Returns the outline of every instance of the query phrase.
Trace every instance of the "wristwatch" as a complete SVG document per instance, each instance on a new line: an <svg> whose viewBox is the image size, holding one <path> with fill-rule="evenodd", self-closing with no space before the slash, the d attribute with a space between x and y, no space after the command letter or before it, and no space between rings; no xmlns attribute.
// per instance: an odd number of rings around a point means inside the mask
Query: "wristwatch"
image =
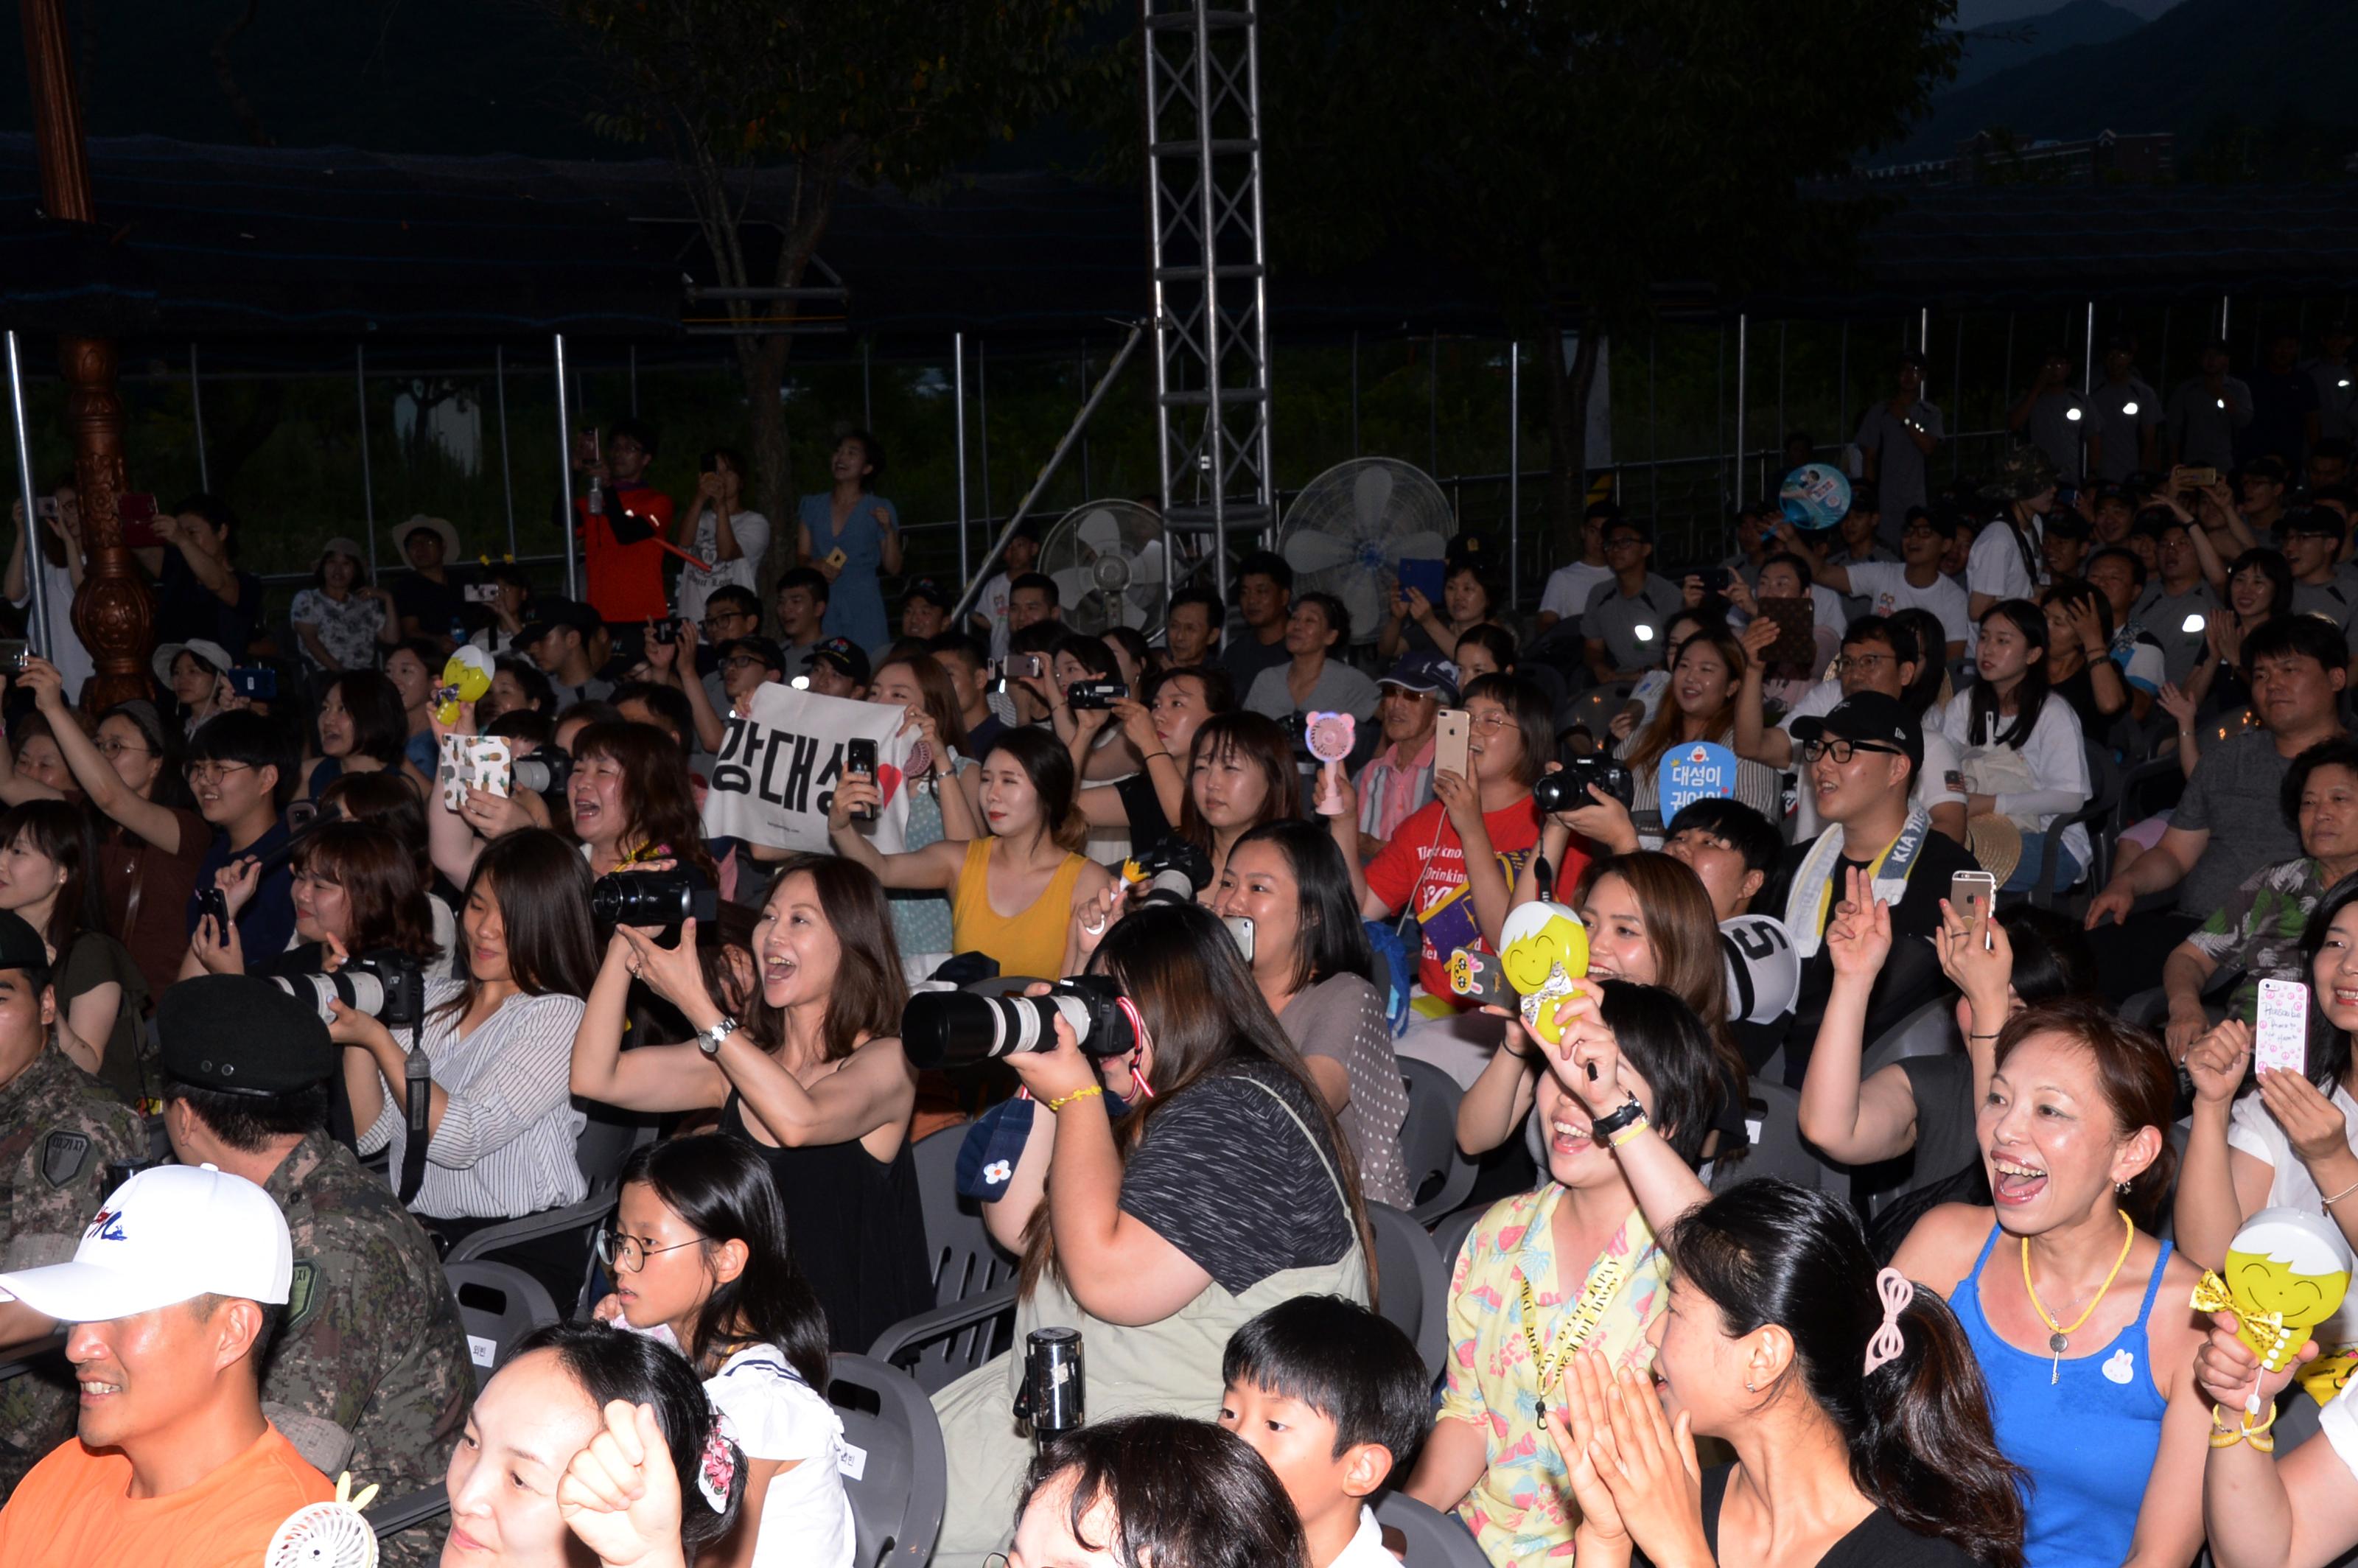
<svg viewBox="0 0 2358 1568"><path fill-rule="evenodd" d="M732 1017L724 1016L713 1025L697 1033L695 1040L701 1052L708 1057L715 1057L723 1042L740 1028L739 1022Z"/></svg>
<svg viewBox="0 0 2358 1568"><path fill-rule="evenodd" d="M1593 1119L1591 1131L1592 1140L1607 1140L1644 1116L1643 1107L1633 1094L1619 1107L1606 1115Z"/></svg>

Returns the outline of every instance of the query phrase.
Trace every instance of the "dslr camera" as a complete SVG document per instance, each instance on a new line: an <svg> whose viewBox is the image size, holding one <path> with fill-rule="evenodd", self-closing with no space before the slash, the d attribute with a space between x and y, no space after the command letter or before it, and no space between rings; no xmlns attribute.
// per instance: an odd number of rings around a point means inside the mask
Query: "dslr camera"
<svg viewBox="0 0 2358 1568"><path fill-rule="evenodd" d="M299 1000L309 1000L324 1022L332 1022L330 1003L339 1001L351 1010L374 1017L390 1030L415 1030L421 1026L426 1010L421 964L398 949L373 950L351 957L338 971L273 977L272 982Z"/></svg>
<svg viewBox="0 0 2358 1568"><path fill-rule="evenodd" d="M649 871L620 871L596 879L590 894L592 918L602 925L677 929L687 918L709 923L717 914L718 894L701 874L687 867L676 866L668 870Z"/></svg>
<svg viewBox="0 0 2358 1568"><path fill-rule="evenodd" d="M1633 782L1627 767L1614 758L1599 755L1576 755L1566 758L1560 771L1542 774L1533 785L1533 798L1541 811L1547 813L1567 811L1595 804L1587 789L1592 784L1627 807L1635 800Z"/></svg>
<svg viewBox="0 0 2358 1568"><path fill-rule="evenodd" d="M1019 1053L1052 1050L1055 1045L1055 1023L1060 1017L1071 1026L1082 1051L1100 1058L1125 1054L1136 1046L1136 1035L1116 983L1106 976L1082 975L1061 979L1044 996L988 996L959 990L918 992L908 1000L901 1023L903 1049L916 1068L959 1067Z"/></svg>

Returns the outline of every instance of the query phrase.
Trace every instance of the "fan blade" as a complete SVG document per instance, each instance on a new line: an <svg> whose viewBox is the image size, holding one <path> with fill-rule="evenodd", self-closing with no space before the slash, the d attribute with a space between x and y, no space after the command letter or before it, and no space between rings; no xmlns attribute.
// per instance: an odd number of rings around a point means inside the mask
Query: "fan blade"
<svg viewBox="0 0 2358 1568"><path fill-rule="evenodd" d="M1351 620L1353 643L1372 641L1379 628L1381 611L1377 583L1371 573L1361 572L1354 574L1340 586L1338 594Z"/></svg>
<svg viewBox="0 0 2358 1568"><path fill-rule="evenodd" d="M1395 484L1395 477L1387 465L1370 464L1356 476L1353 486L1354 527L1361 537L1380 535Z"/></svg>
<svg viewBox="0 0 2358 1568"><path fill-rule="evenodd" d="M1406 534L1387 542L1386 554L1388 560L1395 566L1402 559L1428 560L1444 558L1447 552L1447 541L1440 533L1423 531Z"/></svg>
<svg viewBox="0 0 2358 1568"><path fill-rule="evenodd" d="M1057 587L1060 605L1075 607L1095 590L1097 586L1092 573L1086 568L1076 567L1060 569L1050 575Z"/></svg>
<svg viewBox="0 0 2358 1568"><path fill-rule="evenodd" d="M1323 532L1302 530L1290 535L1282 542L1282 552L1289 566L1298 573L1311 573L1327 570L1350 564L1357 559L1357 547L1351 540Z"/></svg>
<svg viewBox="0 0 2358 1568"><path fill-rule="evenodd" d="M1123 543L1119 518L1110 508L1098 507L1081 516L1075 524L1074 534L1081 545L1098 554L1120 551Z"/></svg>

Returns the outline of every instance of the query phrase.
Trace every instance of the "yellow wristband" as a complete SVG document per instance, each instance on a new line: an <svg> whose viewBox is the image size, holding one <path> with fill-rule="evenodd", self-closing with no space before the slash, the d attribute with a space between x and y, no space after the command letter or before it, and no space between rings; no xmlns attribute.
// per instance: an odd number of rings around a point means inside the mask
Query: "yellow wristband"
<svg viewBox="0 0 2358 1568"><path fill-rule="evenodd" d="M1644 1115L1640 1114L1626 1126L1608 1135L1608 1146L1618 1148L1642 1132L1650 1129L1650 1124Z"/></svg>
<svg viewBox="0 0 2358 1568"><path fill-rule="evenodd" d="M1100 1096L1104 1093L1102 1087L1093 1085L1069 1095L1052 1098L1046 1102L1048 1109L1053 1113L1058 1112L1066 1105L1087 1098Z"/></svg>

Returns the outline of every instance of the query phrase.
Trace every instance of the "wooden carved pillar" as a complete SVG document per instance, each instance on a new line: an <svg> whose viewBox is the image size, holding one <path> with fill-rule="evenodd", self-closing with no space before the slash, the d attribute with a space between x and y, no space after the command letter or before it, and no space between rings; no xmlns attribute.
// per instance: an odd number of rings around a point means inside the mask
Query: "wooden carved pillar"
<svg viewBox="0 0 2358 1568"><path fill-rule="evenodd" d="M68 337L59 344L87 557L86 578L72 604L71 622L93 658L96 673L82 695L88 711L150 693L148 665L153 641L153 605L147 588L122 538L117 502L125 487L123 409L116 387L116 350L111 341ZM54 219L84 222L96 222L61 0L20 0L31 109L45 210Z"/></svg>

